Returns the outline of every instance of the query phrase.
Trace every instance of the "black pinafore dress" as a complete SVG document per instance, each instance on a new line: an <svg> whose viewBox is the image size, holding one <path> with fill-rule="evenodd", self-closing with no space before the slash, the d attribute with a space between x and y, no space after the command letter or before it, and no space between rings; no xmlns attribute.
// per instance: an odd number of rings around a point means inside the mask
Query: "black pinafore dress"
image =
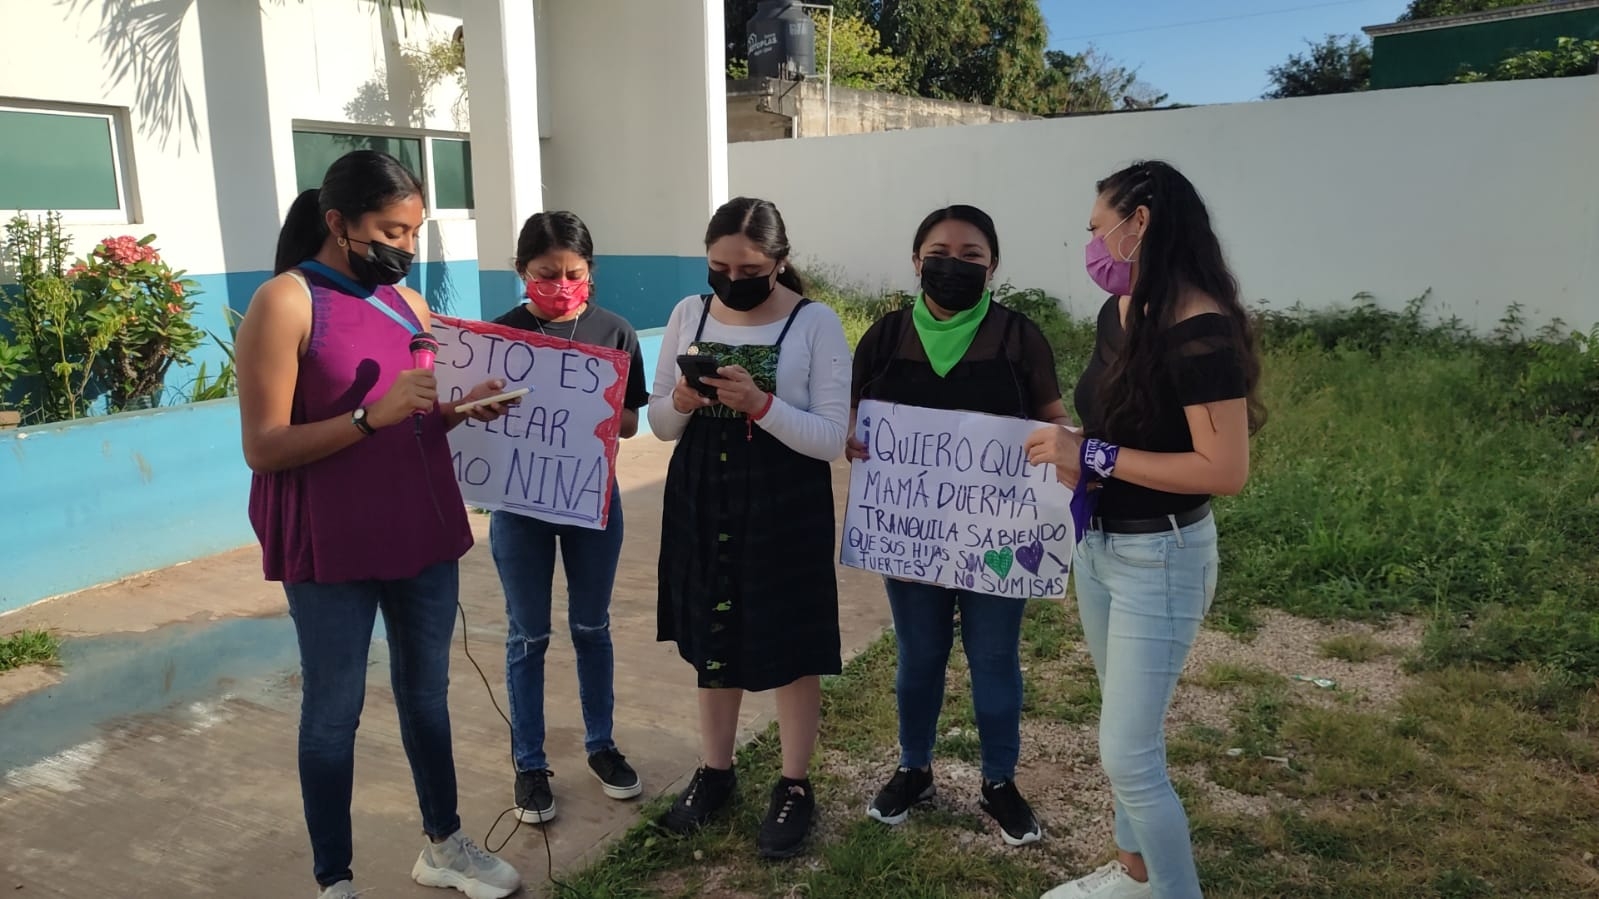
<svg viewBox="0 0 1599 899"><path fill-rule="evenodd" d="M666 480L658 580L658 640L676 642L680 655L696 668L698 687L761 691L783 686L805 676L840 673L841 661L835 545L835 511L830 464L792 450L739 412L716 405L696 411L673 453ZM743 365L763 391L775 392L778 361L784 339L809 299L797 304L774 345L731 346L701 341L710 307L708 296L692 348L727 365Z"/></svg>

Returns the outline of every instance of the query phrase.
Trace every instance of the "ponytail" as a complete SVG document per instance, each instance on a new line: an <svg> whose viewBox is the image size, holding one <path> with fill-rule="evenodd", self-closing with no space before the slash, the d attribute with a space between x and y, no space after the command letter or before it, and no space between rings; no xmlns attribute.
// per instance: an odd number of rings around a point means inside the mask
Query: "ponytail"
<svg viewBox="0 0 1599 899"><path fill-rule="evenodd" d="M797 294L803 296L805 289L803 279L795 267L786 260L780 264L780 270L776 278L777 282Z"/></svg>
<svg viewBox="0 0 1599 899"><path fill-rule="evenodd" d="M274 276L289 270L320 252L328 234L320 204L320 189L313 188L302 192L292 203L278 237L273 270Z"/></svg>

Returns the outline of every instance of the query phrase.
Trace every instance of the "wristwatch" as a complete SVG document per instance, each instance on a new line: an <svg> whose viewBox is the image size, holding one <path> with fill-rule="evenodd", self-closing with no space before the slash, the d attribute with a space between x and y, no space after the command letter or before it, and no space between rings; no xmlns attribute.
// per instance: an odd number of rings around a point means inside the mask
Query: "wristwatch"
<svg viewBox="0 0 1599 899"><path fill-rule="evenodd" d="M374 434L376 430L367 422L367 409L364 407L360 407L353 412L351 422L364 434L369 436Z"/></svg>

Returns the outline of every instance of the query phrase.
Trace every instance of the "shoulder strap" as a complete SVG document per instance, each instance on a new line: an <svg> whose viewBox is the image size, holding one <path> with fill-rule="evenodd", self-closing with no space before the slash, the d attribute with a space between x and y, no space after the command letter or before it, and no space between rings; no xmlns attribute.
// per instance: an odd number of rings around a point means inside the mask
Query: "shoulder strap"
<svg viewBox="0 0 1599 899"><path fill-rule="evenodd" d="M703 337L703 333L708 319L712 295L710 294L703 294L701 298L703 305L702 312L695 335L692 342L697 343L701 341Z"/></svg>
<svg viewBox="0 0 1599 899"><path fill-rule="evenodd" d="M781 346L783 342L793 325L800 311L812 302L810 299L802 297L791 312L776 342L776 346Z"/></svg>
<svg viewBox="0 0 1599 899"><path fill-rule="evenodd" d="M307 260L299 265L299 269L311 271L331 281L345 292L362 299L394 321L412 335L420 334L421 328L417 323L408 319L376 296L373 290L358 284L346 276L315 260Z"/></svg>

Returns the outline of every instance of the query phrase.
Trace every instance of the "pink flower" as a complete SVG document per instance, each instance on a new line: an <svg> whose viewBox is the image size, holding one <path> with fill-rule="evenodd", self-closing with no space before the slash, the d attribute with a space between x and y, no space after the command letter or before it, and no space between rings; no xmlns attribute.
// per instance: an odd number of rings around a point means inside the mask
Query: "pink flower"
<svg viewBox="0 0 1599 899"><path fill-rule="evenodd" d="M183 311L182 306L176 303L169 303L167 306L167 310L169 314L175 315L179 314Z"/></svg>
<svg viewBox="0 0 1599 899"><path fill-rule="evenodd" d="M96 250L96 255L124 266L136 264L140 262L159 262L159 254L153 247L141 244L131 236L124 235L106 238Z"/></svg>
<svg viewBox="0 0 1599 899"><path fill-rule="evenodd" d="M174 281L170 283L171 290L179 297L184 296L184 289L181 283Z"/></svg>
<svg viewBox="0 0 1599 899"><path fill-rule="evenodd" d="M80 260L69 268L66 274L67 277L74 278L85 274L88 270L88 265Z"/></svg>

